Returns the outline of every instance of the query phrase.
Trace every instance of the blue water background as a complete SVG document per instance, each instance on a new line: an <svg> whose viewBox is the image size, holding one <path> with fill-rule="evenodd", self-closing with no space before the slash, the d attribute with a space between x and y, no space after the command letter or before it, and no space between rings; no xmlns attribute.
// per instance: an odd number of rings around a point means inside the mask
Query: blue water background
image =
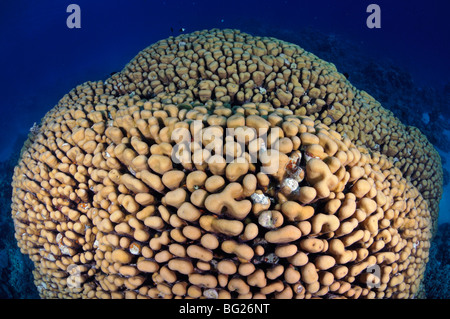
<svg viewBox="0 0 450 319"><path fill-rule="evenodd" d="M0 162L9 158L15 145L22 144L31 126L37 122L55 105L61 97L77 85L86 81L105 80L113 71L119 71L142 49L161 39L180 34L180 28L185 28L185 32L215 28L236 28L254 35L273 36L289 41L307 27L337 39L347 39L362 54L375 61L387 59L409 74L416 86L432 86L438 92L450 82L450 18L450 1L348 0L294 1L239 0L219 1L205 0L183 1L119 0L110 1L66 0L14 0L0 1ZM381 29L370 29L365 25L368 14L365 9L372 2L381 7ZM81 29L69 29L66 25L67 16L66 7L72 3L78 4L81 9ZM447 187L444 193L440 219L441 223L450 221L450 193ZM348 56L345 70L337 63L338 71L351 73L352 52L339 52L342 61ZM412 104L410 108L411 114L428 112L428 106ZM450 122L450 112L447 108L443 114ZM311 47L310 43L295 43L305 48ZM446 165L450 171L449 158ZM445 134L441 131L435 134Z"/></svg>
<svg viewBox="0 0 450 319"><path fill-rule="evenodd" d="M0 3L1 64L1 110L0 159L7 158L16 132L24 133L50 109L66 93L76 85L85 81L105 79L111 72L120 70L138 51L162 38L172 35L170 28L175 28L175 36L181 26L188 32L216 27L221 28L236 28L258 34L256 26L264 28L264 35L273 35L283 29L293 32L307 26L324 32L342 34L352 39L371 56L389 57L408 69L416 81L440 86L449 81L450 65L448 61L450 54L448 33L450 29L448 17L450 6L449 1L363 1L359 0L285 1L244 0L216 1L197 0L193 1L152 1L146 0L98 1L73 0L69 1L48 1L14 0ZM381 7L382 29L370 29L366 27L366 8L369 3L377 3ZM74 2L81 7L81 29L69 29L66 25L66 7Z"/></svg>

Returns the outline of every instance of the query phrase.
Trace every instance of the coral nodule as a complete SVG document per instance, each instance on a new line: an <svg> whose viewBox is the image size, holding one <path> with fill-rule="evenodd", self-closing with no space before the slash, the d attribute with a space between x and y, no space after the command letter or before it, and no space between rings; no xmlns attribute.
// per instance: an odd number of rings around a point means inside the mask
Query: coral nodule
<svg viewBox="0 0 450 319"><path fill-rule="evenodd" d="M235 30L212 29L186 34L159 41L140 52L123 70L104 81L83 83L67 94L45 116L34 134L30 134L14 172L12 210L18 247L34 261L35 284L42 298L418 298L423 292L421 284L435 227L442 190L442 169L438 153L418 129L404 125L368 94L355 88L334 66L297 46L274 38L254 36Z"/></svg>

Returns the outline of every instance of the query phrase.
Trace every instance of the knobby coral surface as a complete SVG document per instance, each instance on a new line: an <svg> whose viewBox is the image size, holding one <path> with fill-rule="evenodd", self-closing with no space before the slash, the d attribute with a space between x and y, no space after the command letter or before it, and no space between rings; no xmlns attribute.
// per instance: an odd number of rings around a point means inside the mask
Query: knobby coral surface
<svg viewBox="0 0 450 319"><path fill-rule="evenodd" d="M272 38L252 36L237 30L213 29L186 34L159 41L140 52L123 70L103 82L88 82L74 88L42 119L39 132L29 137L14 173L12 215L19 247L35 264L34 279L42 298L413 298L419 295L442 192L442 173L439 154L416 128L404 126L368 94L355 88L333 66L296 45Z"/></svg>

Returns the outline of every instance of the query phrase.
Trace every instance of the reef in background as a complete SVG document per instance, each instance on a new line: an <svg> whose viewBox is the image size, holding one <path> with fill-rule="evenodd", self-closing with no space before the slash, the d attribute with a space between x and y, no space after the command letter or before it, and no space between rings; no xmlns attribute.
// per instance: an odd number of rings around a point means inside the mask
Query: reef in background
<svg viewBox="0 0 450 319"><path fill-rule="evenodd" d="M11 184L14 167L17 163L23 142L27 138L24 136L19 136L15 145L13 155L6 161L0 163L0 234L3 234L0 238L0 299L34 299L39 298L36 287L33 282L32 271L34 267L28 256L22 255L14 237L14 226L10 216L11 199L12 193Z"/></svg>
<svg viewBox="0 0 450 319"><path fill-rule="evenodd" d="M424 283L427 299L450 299L450 248L449 244L450 232L450 223L443 223L445 224L439 225L437 233L431 245L429 258L430 258L425 275Z"/></svg>

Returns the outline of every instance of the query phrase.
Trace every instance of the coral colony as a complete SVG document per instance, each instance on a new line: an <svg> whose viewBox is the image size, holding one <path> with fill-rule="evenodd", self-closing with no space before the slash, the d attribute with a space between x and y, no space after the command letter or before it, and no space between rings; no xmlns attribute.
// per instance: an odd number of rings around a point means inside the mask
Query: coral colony
<svg viewBox="0 0 450 319"><path fill-rule="evenodd" d="M435 232L442 187L442 169L438 153L418 129L405 126L367 93L356 88L334 66L296 45L273 38L254 36L235 30L214 29L184 34L160 41L144 49L120 72L112 74L106 81L86 82L74 88L33 128L14 173L13 181L12 216L19 248L35 263L34 280L42 298L407 298L423 295L422 280L428 258L431 238Z"/></svg>

